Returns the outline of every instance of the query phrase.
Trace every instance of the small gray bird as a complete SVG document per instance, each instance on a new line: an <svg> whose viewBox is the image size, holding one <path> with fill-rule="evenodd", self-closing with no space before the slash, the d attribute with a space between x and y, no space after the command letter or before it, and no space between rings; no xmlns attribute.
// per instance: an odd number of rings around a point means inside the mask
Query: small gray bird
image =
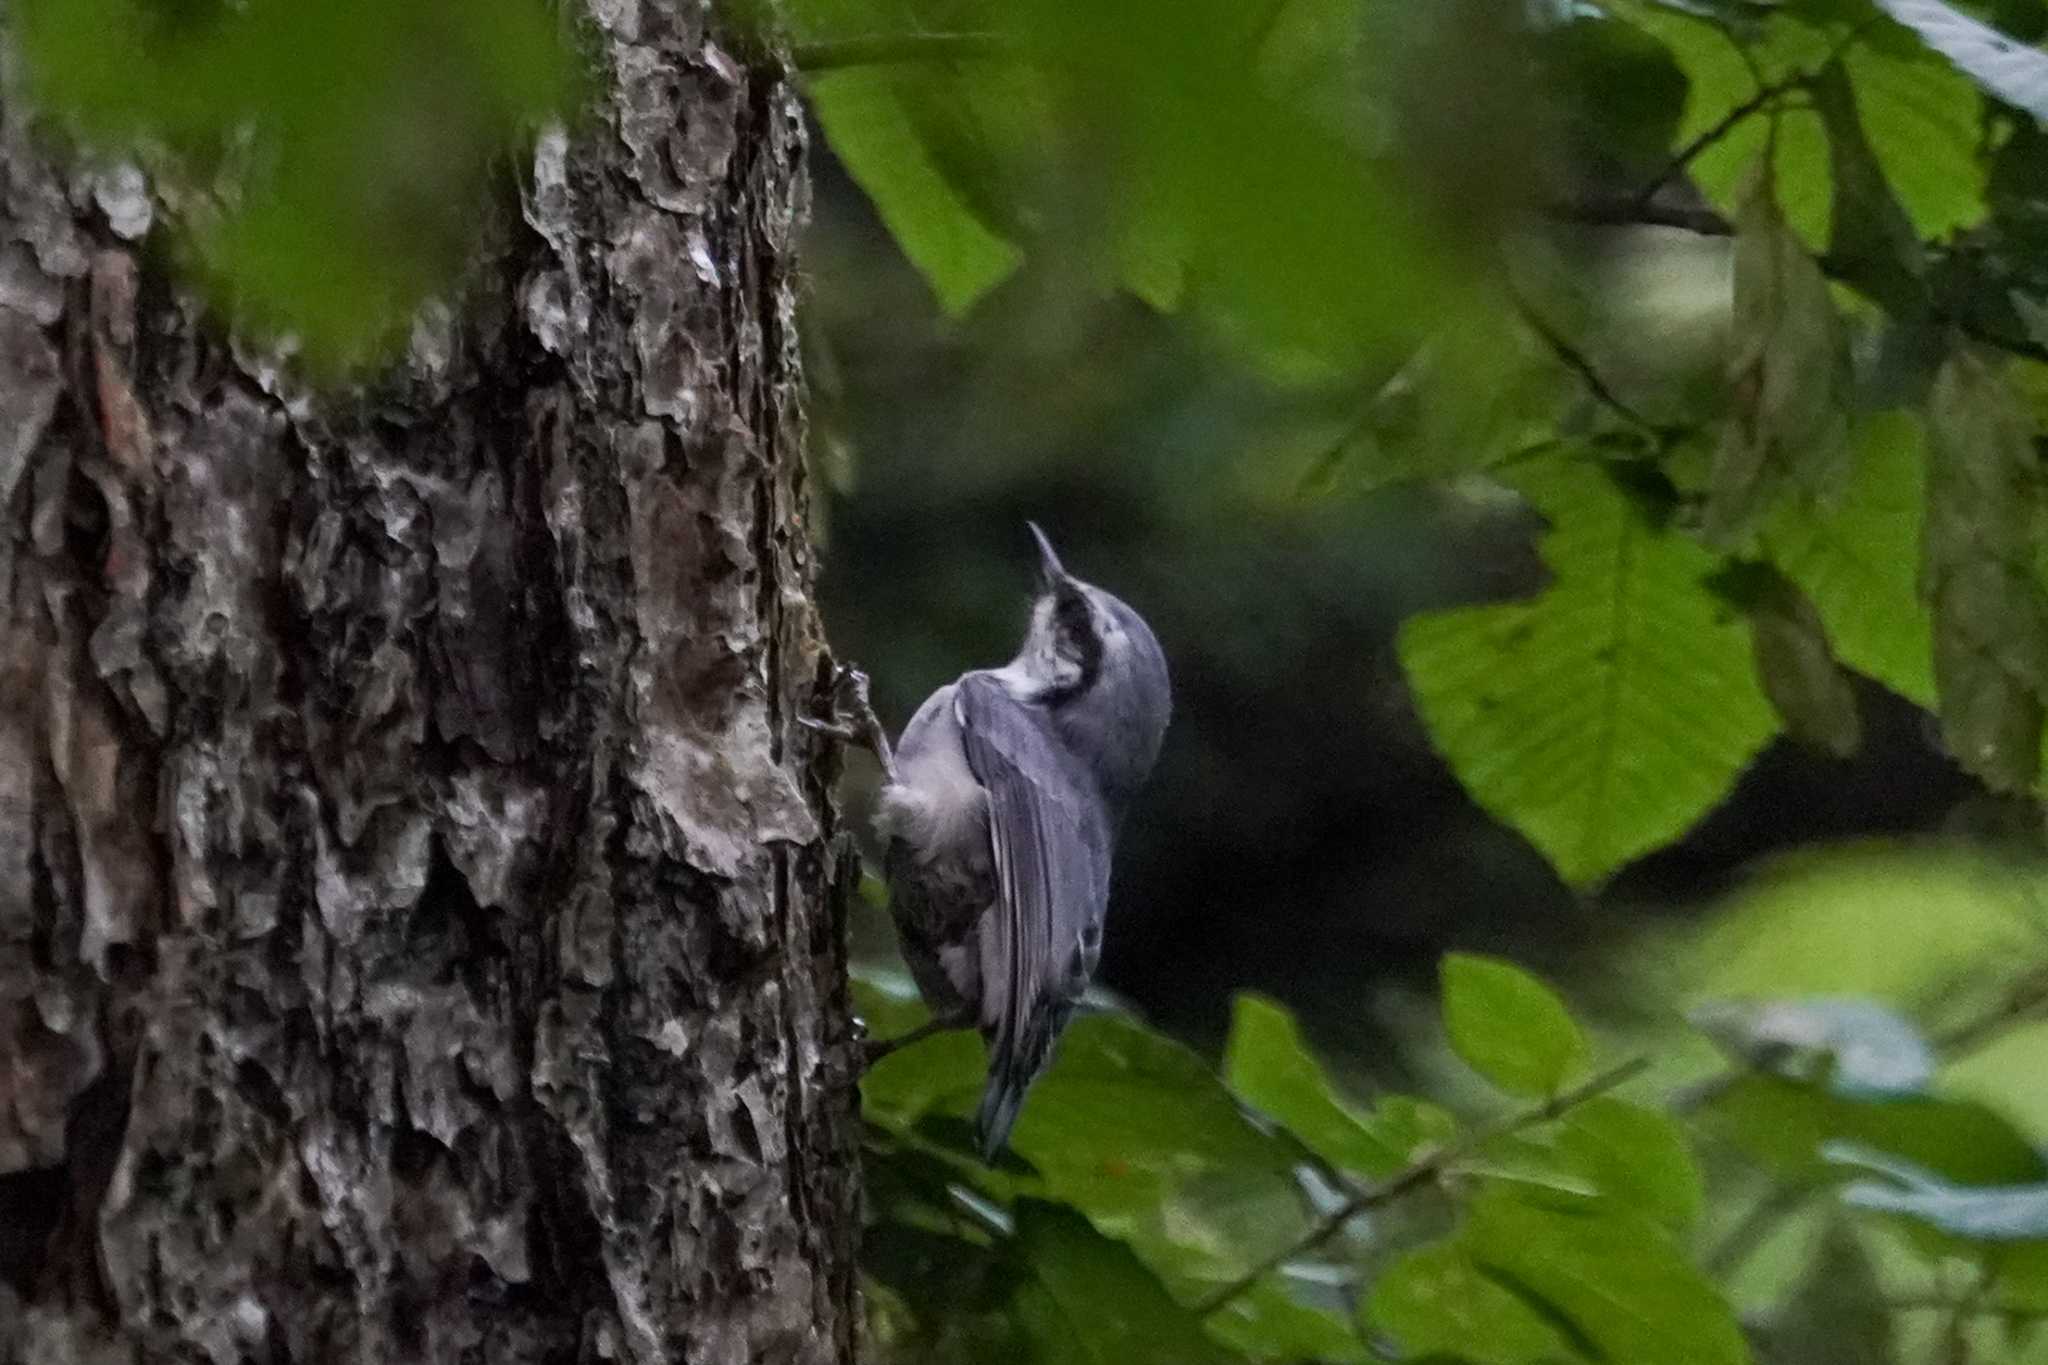
<svg viewBox="0 0 2048 1365"><path fill-rule="evenodd" d="M1041 529L1030 524L1041 557L1041 577L1022 648L1004 668L971 671L933 693L913 715L892 757L871 716L862 727L883 762L886 777L876 816L903 954L934 1017L930 1028L978 1026L989 1046L991 1066L976 1124L984 1158L1001 1150L1025 1096L1091 979L1100 955L1116 827L1157 759L1172 707L1162 648L1143 619L1118 597L1068 574Z"/></svg>

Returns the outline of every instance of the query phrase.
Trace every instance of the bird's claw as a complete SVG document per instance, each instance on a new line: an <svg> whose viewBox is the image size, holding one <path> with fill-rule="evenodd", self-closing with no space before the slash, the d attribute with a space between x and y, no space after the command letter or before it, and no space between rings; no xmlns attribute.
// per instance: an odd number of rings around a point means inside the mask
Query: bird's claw
<svg viewBox="0 0 2048 1365"><path fill-rule="evenodd" d="M870 680L858 667L842 664L835 667L832 689L833 719L827 720L800 716L799 723L815 732L847 744L856 744L869 749L875 754L889 780L895 781L893 756L887 735L873 709L870 697Z"/></svg>

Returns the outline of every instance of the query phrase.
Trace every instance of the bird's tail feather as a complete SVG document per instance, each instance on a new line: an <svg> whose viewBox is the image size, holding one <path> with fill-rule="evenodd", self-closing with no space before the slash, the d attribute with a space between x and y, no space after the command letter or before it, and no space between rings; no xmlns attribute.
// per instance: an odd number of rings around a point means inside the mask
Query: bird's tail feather
<svg viewBox="0 0 2048 1365"><path fill-rule="evenodd" d="M977 1142L984 1162L993 1162L1004 1146L1020 1112L1028 1091L1049 1062L1056 1040L1072 1012L1072 1004L1062 1001L1047 1001L1031 1013L1017 1036L992 1038L990 1069L976 1119Z"/></svg>

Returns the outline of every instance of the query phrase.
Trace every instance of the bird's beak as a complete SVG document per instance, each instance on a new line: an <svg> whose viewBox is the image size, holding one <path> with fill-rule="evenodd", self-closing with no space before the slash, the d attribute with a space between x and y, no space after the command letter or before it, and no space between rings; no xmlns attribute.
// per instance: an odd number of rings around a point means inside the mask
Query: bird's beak
<svg viewBox="0 0 2048 1365"><path fill-rule="evenodd" d="M1040 569L1043 588L1050 589L1066 579L1067 575L1053 546L1041 528L1034 522L1026 522L1037 544L1040 554Z"/></svg>

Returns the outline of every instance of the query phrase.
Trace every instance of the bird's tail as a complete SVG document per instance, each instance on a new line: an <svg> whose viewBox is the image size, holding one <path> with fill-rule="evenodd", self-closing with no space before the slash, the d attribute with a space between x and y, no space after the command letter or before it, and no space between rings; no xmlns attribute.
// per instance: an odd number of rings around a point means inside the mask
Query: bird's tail
<svg viewBox="0 0 2048 1365"><path fill-rule="evenodd" d="M990 1069L976 1119L977 1142L984 1162L992 1163L1001 1151L1020 1112L1028 1090L1049 1063L1056 1040L1074 1009L1065 1001L1046 1001L1033 1011L1013 1036L1004 1036L1009 1030L1003 1030L990 1040Z"/></svg>

